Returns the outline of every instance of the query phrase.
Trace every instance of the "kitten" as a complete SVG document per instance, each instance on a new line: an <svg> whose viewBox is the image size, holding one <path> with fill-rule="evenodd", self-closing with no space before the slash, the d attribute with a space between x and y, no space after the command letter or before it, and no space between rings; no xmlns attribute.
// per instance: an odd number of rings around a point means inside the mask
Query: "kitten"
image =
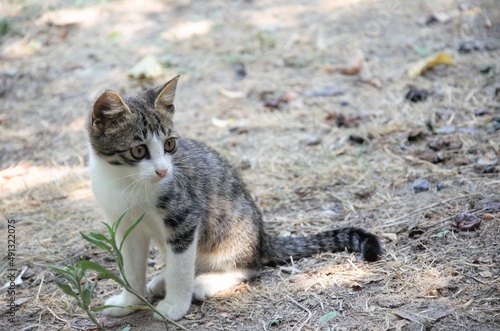
<svg viewBox="0 0 500 331"><path fill-rule="evenodd" d="M140 293L144 291L146 264L150 244L155 243L165 261L165 271L146 286L150 294L165 297L156 305L159 311L175 321L187 314L193 296L202 300L254 276L262 265L276 264L322 252L344 250L361 251L364 259L375 262L383 251L376 235L354 228L341 228L306 237L271 237L263 231L262 215L236 170L214 150L197 141L180 137L173 126L174 100L178 76L161 87L136 96L123 99L114 91L106 91L96 100L87 125L90 142L90 168L92 189L109 222L114 222L124 211L128 210L118 230L119 242L127 228L145 212L144 219L125 241L122 251L126 277L133 288ZM134 310L124 307L141 304L139 300L124 289L121 294L109 298L105 304L120 306L106 309L105 313L116 316L129 314Z"/></svg>

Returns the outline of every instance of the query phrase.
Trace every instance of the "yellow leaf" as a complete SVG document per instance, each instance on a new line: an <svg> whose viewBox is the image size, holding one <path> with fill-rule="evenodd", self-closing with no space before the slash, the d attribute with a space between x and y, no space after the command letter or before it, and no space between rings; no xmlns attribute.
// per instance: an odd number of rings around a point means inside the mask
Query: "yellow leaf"
<svg viewBox="0 0 500 331"><path fill-rule="evenodd" d="M424 59L419 61L412 66L408 71L408 75L413 78L423 74L429 69L434 66L440 64L446 64L450 65L453 64L453 60L449 54L445 52L441 52L441 53L427 57Z"/></svg>
<svg viewBox="0 0 500 331"><path fill-rule="evenodd" d="M156 57L152 55L148 55L140 60L129 72L129 76L136 79L153 79L158 77L163 74L163 69L160 63Z"/></svg>

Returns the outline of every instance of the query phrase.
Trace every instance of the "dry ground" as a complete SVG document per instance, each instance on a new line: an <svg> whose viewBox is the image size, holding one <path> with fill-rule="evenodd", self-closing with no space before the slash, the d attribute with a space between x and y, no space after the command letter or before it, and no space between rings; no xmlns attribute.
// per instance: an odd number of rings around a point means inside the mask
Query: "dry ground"
<svg viewBox="0 0 500 331"><path fill-rule="evenodd" d="M195 302L182 324L192 330L492 330L500 329L499 234L500 183L498 168L500 111L500 10L497 0L471 1L459 11L460 1L347 0L243 1L58 1L10 0L0 2L0 175L1 246L7 252L7 219L15 219L16 250L15 265L18 274L27 267L15 292L19 304L14 324L7 319L7 289L0 289L0 330L93 330L92 322L55 286L56 277L47 267L72 264L84 257L116 269L103 252L82 241L79 231L103 230L101 214L89 189L84 118L98 94L107 88L129 93L160 84L178 73L182 74L177 99L176 124L180 133L213 146L239 168L264 213L267 230L277 235L303 235L338 226L352 225L366 228L382 236L386 252L381 262L367 264L355 253L327 253L294 262L293 268L265 268L259 278L200 304ZM148 311L117 319L97 315L109 330L164 330ZM127 72L144 56L153 54L162 61L165 72L154 80L140 81L129 78ZM406 72L425 55L444 51L452 56L454 65L436 67L422 76L410 78ZM479 229L471 232L448 232L455 216L468 211L483 220ZM404 98L411 85L431 92L424 102L412 103ZM118 290L113 284L103 281L98 285L96 305ZM336 69L360 58L361 72L345 76ZM411 184L420 177L430 182L430 189L416 194ZM436 10L449 14L448 21L425 24ZM2 256L1 284L8 281L8 260ZM458 52L464 42L470 52ZM152 265L147 275L160 272ZM330 97L314 95L334 91Z"/></svg>

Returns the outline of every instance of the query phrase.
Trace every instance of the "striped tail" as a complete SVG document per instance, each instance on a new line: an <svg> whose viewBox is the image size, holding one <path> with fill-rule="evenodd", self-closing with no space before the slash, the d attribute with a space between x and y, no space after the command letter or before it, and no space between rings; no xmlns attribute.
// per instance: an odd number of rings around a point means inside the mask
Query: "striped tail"
<svg viewBox="0 0 500 331"><path fill-rule="evenodd" d="M327 231L304 237L276 237L268 238L268 246L267 259L274 263L284 263L291 260L290 258L297 259L308 257L321 252L331 252L347 250L361 252L364 259L371 262L377 261L382 253L382 247L377 237L373 234L358 228L346 227Z"/></svg>

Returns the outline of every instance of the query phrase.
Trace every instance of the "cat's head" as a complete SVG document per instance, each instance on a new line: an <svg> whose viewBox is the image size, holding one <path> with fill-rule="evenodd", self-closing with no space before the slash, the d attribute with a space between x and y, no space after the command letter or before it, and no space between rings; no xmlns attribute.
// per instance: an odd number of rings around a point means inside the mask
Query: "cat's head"
<svg viewBox="0 0 500 331"><path fill-rule="evenodd" d="M139 95L123 99L115 91L106 91L97 99L88 120L87 125L91 148L97 157L115 167L123 174L136 174L152 180L159 180L168 176L172 171L172 154L177 150L177 135L173 127L172 118L175 110L173 102L179 75L162 86Z"/></svg>

